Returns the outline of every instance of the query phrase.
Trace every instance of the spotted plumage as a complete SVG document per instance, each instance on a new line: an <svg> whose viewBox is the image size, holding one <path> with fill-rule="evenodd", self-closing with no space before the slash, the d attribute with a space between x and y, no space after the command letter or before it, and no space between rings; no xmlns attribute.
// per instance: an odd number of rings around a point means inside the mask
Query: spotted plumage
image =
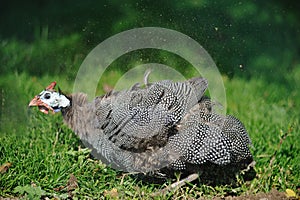
<svg viewBox="0 0 300 200"><path fill-rule="evenodd" d="M42 112L46 113L50 110L61 110L65 121L69 126L76 133L86 146L92 149L92 154L105 163L117 169L128 171L148 172L166 168L184 171L191 165L196 167L206 163L211 163L222 166L243 161L253 157L248 149L251 141L242 123L236 118L232 116L223 116L213 111L213 105L209 98L204 96L208 82L203 78L194 78L181 82L174 82L167 80L151 83L146 82L144 88L137 84L133 86L128 90L120 91L112 91L103 96L97 97L91 102L87 102L87 96L81 93L67 96L54 90L55 82L50 85L30 102L30 106L38 106ZM55 102L55 108L51 107L47 102ZM47 94L47 101L43 100ZM60 106L59 102L64 102Z"/></svg>

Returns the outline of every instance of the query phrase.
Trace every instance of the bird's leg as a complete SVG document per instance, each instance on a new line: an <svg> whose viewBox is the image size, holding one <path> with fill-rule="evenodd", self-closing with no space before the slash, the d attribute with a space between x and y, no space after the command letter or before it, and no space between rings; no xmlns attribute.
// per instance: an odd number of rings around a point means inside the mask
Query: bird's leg
<svg viewBox="0 0 300 200"><path fill-rule="evenodd" d="M199 175L198 173L194 173L190 175L189 176L174 183L157 192L153 193L152 196L164 195L165 194L170 191L175 190L183 186L188 182L191 182L197 179L198 179Z"/></svg>
<svg viewBox="0 0 300 200"><path fill-rule="evenodd" d="M254 160L249 164L248 163L247 168L242 170L241 172L244 173L250 171L250 169L255 167L256 163Z"/></svg>

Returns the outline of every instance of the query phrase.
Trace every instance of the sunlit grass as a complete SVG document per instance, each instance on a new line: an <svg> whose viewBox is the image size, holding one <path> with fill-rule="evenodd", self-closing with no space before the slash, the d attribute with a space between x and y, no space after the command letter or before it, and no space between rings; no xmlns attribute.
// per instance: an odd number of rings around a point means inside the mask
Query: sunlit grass
<svg viewBox="0 0 300 200"><path fill-rule="evenodd" d="M72 83L61 76L54 76L32 77L25 74L12 74L1 78L0 85L3 91L1 112L0 159L0 165L11 163L7 171L0 174L0 196L17 196L38 197L42 195L50 197L57 197L62 199L72 196L80 199L87 198L119 197L128 199L137 198L151 198L152 194L170 183L163 185L142 182L134 177L112 169L93 159L72 131L65 126L60 115L45 115L34 109L28 110L27 105L30 99L51 81L56 80L64 91L72 91ZM189 197L194 198L202 196L210 197L215 196L237 195L251 193L255 193L260 191L267 192L274 188L283 191L288 188L296 191L300 184L300 171L299 162L300 158L299 108L300 103L299 93L294 86L296 80L296 76L289 78L289 85L269 84L261 80L253 78L247 81L237 78L230 80L224 79L227 93L228 113L236 116L243 121L250 135L253 145L252 152L257 163L255 167L256 177L250 181L245 181L238 177L238 185L226 185L212 186L200 184L195 185L191 184L158 198L177 197ZM78 187L68 190L68 181L73 174L77 178ZM111 73L111 77L107 76L104 81L114 79L115 74Z"/></svg>

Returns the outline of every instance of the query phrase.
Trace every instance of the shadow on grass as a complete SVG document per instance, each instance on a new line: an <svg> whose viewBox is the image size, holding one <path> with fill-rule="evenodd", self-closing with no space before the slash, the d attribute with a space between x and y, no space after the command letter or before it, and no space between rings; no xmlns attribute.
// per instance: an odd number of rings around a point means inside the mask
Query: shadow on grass
<svg viewBox="0 0 300 200"><path fill-rule="evenodd" d="M251 159L246 161L222 166L211 163L207 163L200 165L187 165L187 171L176 171L166 168L164 168L156 172L152 172L147 174L142 174L134 175L137 179L143 182L148 183L161 184L166 183L171 180L175 181L179 179L181 180L194 173L199 173L199 178L192 182L198 185L206 185L215 187L216 186L229 185L234 186L238 186L240 180L247 181L251 181L256 177L256 173L253 167L254 161L253 163Z"/></svg>

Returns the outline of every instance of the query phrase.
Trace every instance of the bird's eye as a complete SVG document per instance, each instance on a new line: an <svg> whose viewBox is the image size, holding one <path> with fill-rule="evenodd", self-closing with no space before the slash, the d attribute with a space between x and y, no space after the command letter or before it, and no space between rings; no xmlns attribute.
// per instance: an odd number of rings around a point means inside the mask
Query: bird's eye
<svg viewBox="0 0 300 200"><path fill-rule="evenodd" d="M46 93L44 96L45 99L50 99L51 96L50 93Z"/></svg>

